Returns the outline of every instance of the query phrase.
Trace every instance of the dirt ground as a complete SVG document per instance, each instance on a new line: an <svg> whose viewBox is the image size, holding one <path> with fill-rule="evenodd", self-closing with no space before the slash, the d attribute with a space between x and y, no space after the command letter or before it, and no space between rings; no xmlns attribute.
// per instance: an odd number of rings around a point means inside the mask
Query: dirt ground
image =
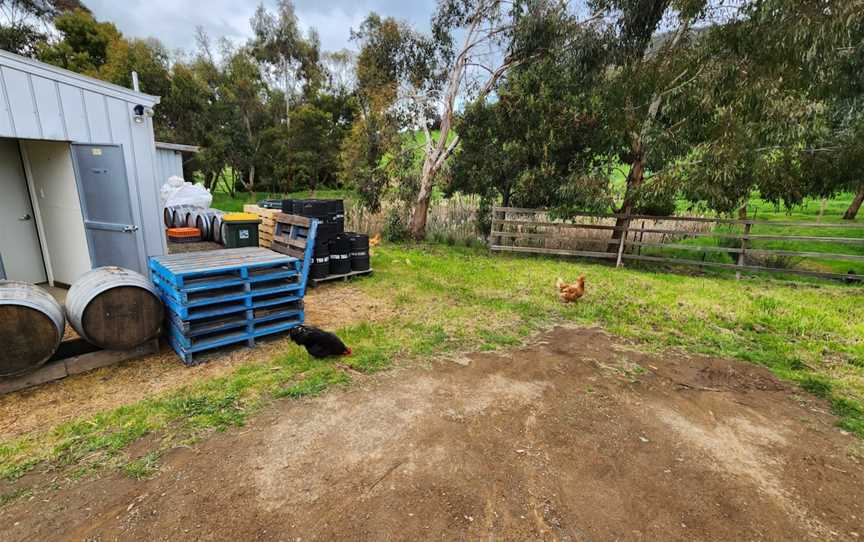
<svg viewBox="0 0 864 542"><path fill-rule="evenodd" d="M179 388L198 380L229 373L239 365L251 361L271 358L286 348L291 342L286 336L278 338L261 340L255 349L241 347L220 349L211 354L199 356L204 363L194 367L185 367L170 347L163 344L160 354L140 358L15 393L0 396L0 441L42 428L51 427L62 422L135 402L149 396ZM325 296L321 290L310 290L305 297L306 321L324 328L333 329L363 321L371 321L387 316L388 310L383 302L364 295L359 289L343 284L327 286ZM67 326L67 338L78 337L71 327Z"/></svg>
<svg viewBox="0 0 864 542"><path fill-rule="evenodd" d="M838 430L822 401L801 397L759 367L725 360L644 354L598 330L556 328L517 350L434 362L428 366L397 369L313 399L280 401L242 428L214 436L193 447L173 450L163 458L157 475L141 482L116 474L34 494L0 509L3 540L572 540L854 540L864 536L864 454L857 439Z"/></svg>

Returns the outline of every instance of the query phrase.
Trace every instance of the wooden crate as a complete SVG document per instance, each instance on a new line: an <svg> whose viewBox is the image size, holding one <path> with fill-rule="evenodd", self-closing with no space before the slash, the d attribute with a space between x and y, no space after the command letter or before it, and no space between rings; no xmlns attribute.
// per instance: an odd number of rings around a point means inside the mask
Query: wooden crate
<svg viewBox="0 0 864 542"><path fill-rule="evenodd" d="M276 225L276 217L281 211L277 209L266 209L254 204L248 204L244 205L244 212L255 214L260 218L261 222L259 226L259 246L265 248L271 248L273 238L275 233Z"/></svg>

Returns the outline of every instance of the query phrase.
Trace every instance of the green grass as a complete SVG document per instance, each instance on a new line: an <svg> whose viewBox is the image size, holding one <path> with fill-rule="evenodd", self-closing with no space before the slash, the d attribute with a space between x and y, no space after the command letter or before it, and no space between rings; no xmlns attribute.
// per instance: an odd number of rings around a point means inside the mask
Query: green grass
<svg viewBox="0 0 864 542"><path fill-rule="evenodd" d="M302 191L283 194L279 193L251 192L237 192L233 197L227 193L216 191L213 195L212 207L218 209L229 212L242 211L245 204L255 204L264 199L308 199L312 197L311 191ZM355 197L353 192L347 190L329 189L324 190L317 190L314 195L315 198L326 199L352 199Z"/></svg>
<svg viewBox="0 0 864 542"><path fill-rule="evenodd" d="M147 477L158 464L158 451L245 423L248 417L272 401L313 395L350 383L352 371L373 372L388 368L397 361L420 360L451 352L508 348L548 325L560 322L601 326L613 333L639 341L646 350L677 348L693 353L732 357L757 364L829 401L843 428L864 437L864 296L860 290L836 285L796 286L758 280L739 282L720 277L698 277L631 270L619 270L597 264L528 257L491 255L483 250L432 245L379 247L372 261L377 273L350 286L382 301L381 318L336 330L354 350L354 356L334 361L313 359L287 341L278 355L245 364L226 376L204 380L175 391L0 443L0 477L14 479L39 465L72 466L83 473L104 467L118 468L132 477ZM571 278L584 271L588 278L588 294L579 304L561 305L551 288L557 276ZM154 433L161 437L152 454L133 460L126 450L131 443Z"/></svg>
<svg viewBox="0 0 864 542"><path fill-rule="evenodd" d="M161 454L159 451L151 451L142 457L129 462L121 467L122 472L128 476L137 479L144 479L150 477L158 470L158 461Z"/></svg>
<svg viewBox="0 0 864 542"><path fill-rule="evenodd" d="M835 224L839 227L793 226L762 224L754 225L750 233L756 235L779 235L813 237L840 237L864 239L864 223L861 218L854 221L843 220L842 216L852 199L852 194L843 194L827 202L824 211L820 216L821 201L810 199L790 210L779 208L755 195L748 205L748 217L759 221ZM806 240L757 240L749 243L749 248L756 249L801 252L818 252L864 256L864 243L854 244ZM842 274L852 271L858 274L864 274L864 262L812 257L791 257L772 262L772 266ZM702 252L697 250L645 248L642 254L712 262L733 263L737 262L737 255L714 252ZM708 246L739 247L738 241L706 237L681 240L677 243L699 247ZM717 225L714 232L724 234L739 234L742 230L741 226ZM678 212L684 215L690 214L682 203ZM859 226L855 228L843 228L849 225Z"/></svg>

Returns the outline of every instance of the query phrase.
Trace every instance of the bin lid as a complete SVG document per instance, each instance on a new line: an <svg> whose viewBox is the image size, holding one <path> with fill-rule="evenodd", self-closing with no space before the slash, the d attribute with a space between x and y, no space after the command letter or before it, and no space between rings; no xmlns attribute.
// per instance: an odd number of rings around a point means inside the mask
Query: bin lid
<svg viewBox="0 0 864 542"><path fill-rule="evenodd" d="M183 227L177 228L171 228L167 229L168 237L179 238L197 237L201 234L199 228Z"/></svg>
<svg viewBox="0 0 864 542"><path fill-rule="evenodd" d="M259 216L252 213L248 213L237 212L233 213L227 213L223 215L222 220L225 222L259 222L260 220Z"/></svg>

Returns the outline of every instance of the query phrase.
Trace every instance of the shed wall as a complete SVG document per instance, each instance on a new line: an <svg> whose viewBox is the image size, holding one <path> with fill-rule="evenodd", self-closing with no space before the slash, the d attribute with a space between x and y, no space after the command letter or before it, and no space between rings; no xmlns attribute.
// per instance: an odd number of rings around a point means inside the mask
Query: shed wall
<svg viewBox="0 0 864 542"><path fill-rule="evenodd" d="M177 176L183 178L183 162L182 153L174 150L161 148L156 147L157 185L161 187L171 176Z"/></svg>
<svg viewBox="0 0 864 542"><path fill-rule="evenodd" d="M135 122L133 108L138 104L151 108L158 103L158 98L98 81L4 52L0 52L0 137L67 141L75 143L110 144L122 144L133 209L134 219L140 228L137 234L147 256L164 255L166 248L162 226L158 190L155 141L151 116L144 116L141 124ZM142 270L147 268L147 262L142 260Z"/></svg>

